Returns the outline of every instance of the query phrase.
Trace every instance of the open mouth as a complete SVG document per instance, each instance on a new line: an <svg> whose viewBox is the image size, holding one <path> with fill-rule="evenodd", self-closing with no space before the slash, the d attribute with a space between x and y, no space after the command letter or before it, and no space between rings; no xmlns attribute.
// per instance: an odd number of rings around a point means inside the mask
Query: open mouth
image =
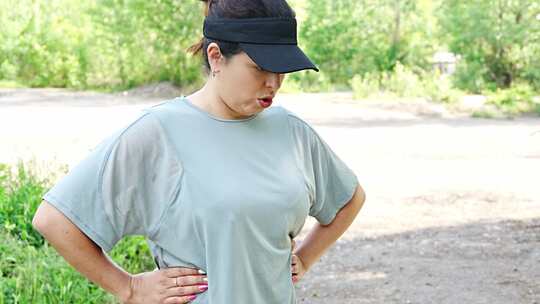
<svg viewBox="0 0 540 304"><path fill-rule="evenodd" d="M272 98L269 97L269 98L258 99L260 105L265 108L269 107L272 103Z"/></svg>

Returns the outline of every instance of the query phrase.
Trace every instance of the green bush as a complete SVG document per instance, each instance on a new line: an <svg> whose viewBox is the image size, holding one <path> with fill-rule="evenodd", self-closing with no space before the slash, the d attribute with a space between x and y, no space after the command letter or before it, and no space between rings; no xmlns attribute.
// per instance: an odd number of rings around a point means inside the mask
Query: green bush
<svg viewBox="0 0 540 304"><path fill-rule="evenodd" d="M442 75L438 73L426 73L423 77L423 81L424 97L428 98L429 101L435 102L446 103L450 104L459 102L464 94L463 92L455 88L454 88L451 76L447 75Z"/></svg>
<svg viewBox="0 0 540 304"><path fill-rule="evenodd" d="M20 240L4 230L0 230L0 303L113 303L118 303L113 296L85 278L72 267L47 243L38 248L30 245L26 242ZM111 258L128 272L136 273L154 270L153 262L146 243L142 237L138 236L123 238L111 252Z"/></svg>
<svg viewBox="0 0 540 304"><path fill-rule="evenodd" d="M53 179L59 174L63 174L67 172L66 166L61 166L61 171L48 173L48 178L40 178L34 161L27 163L20 161L15 167L5 164L0 164L0 303L116 303L114 297L86 279L68 264L43 238L31 225L32 219L44 193L50 186ZM112 260L131 273L138 273L155 269L154 261L144 237L140 236L130 236L121 240L110 253Z"/></svg>
<svg viewBox="0 0 540 304"><path fill-rule="evenodd" d="M199 11L202 7L201 2L100 0L95 2L57 0L43 1L21 0L0 1L0 66L0 79L15 81L33 87L51 87L123 89L146 83L169 80L180 86L188 86L202 81L201 64L199 58L189 58L185 50L190 45L198 40L199 31L203 16L192 11Z"/></svg>
<svg viewBox="0 0 540 304"><path fill-rule="evenodd" d="M427 73L422 71L416 72L402 65L398 61L394 72L368 73L362 76L357 75L351 79L350 84L353 89L353 97L359 99L373 97L407 98L416 97L422 97L434 102L453 103L459 101L462 96L461 92L453 87L449 76L440 74L435 72Z"/></svg>
<svg viewBox="0 0 540 304"><path fill-rule="evenodd" d="M422 81L419 75L403 65L398 61L393 72L366 73L363 76L357 75L351 79L350 84L353 89L355 98L365 98L370 96L383 94L384 95L389 95L393 97L420 97L424 96L424 90Z"/></svg>
<svg viewBox="0 0 540 304"><path fill-rule="evenodd" d="M380 91L380 78L378 74L374 73L366 73L364 76L356 75L351 79L350 84L352 88L353 92L353 98L357 99L361 99L368 98L375 95L379 95Z"/></svg>
<svg viewBox="0 0 540 304"><path fill-rule="evenodd" d="M319 92L330 91L334 90L334 84L330 80L327 73L322 71L318 72L312 71L301 71L301 72L290 74L287 81L294 83L295 86L304 92Z"/></svg>
<svg viewBox="0 0 540 304"><path fill-rule="evenodd" d="M523 83L514 83L509 89L498 89L494 92L486 92L487 97L487 102L494 105L506 113L511 115L515 115L523 113L529 113L533 112L540 114L540 99L534 95L538 95L532 88L530 85Z"/></svg>
<svg viewBox="0 0 540 304"><path fill-rule="evenodd" d="M442 37L452 52L459 54L463 57L461 70L457 73L458 87L469 90L476 93L482 90L493 90L497 88L509 88L513 82L526 80L531 84L538 83L540 74L532 72L539 67L538 58L540 47L540 23L537 19L539 6L537 1L520 1L502 0L495 2L491 0L455 0L453 1L441 1L438 17Z"/></svg>
<svg viewBox="0 0 540 304"><path fill-rule="evenodd" d="M395 68L393 72L389 72L383 73L383 76L381 82L384 91L390 92L394 94L398 97L420 97L424 96L424 90L422 82L419 75L408 68L404 66L398 61Z"/></svg>
<svg viewBox="0 0 540 304"><path fill-rule="evenodd" d="M452 76L452 80L454 85L458 88L462 90L476 94L480 93L484 90L496 90L496 84L485 79L484 75L488 72L486 68L482 63L475 61L460 61L457 65L456 72Z"/></svg>
<svg viewBox="0 0 540 304"><path fill-rule="evenodd" d="M110 303L114 303L113 298L97 286L91 283L78 273L57 254L55 250L47 245L37 248L12 236L12 235L0 229L0 303Z"/></svg>
<svg viewBox="0 0 540 304"><path fill-rule="evenodd" d="M363 75L370 73L393 71L399 61L406 66L429 67L428 58L434 46L434 27L431 18L432 7L430 3L413 1L378 1L372 0L360 1L338 0L309 0L306 6L306 20L301 24L300 37L308 54L326 73L331 83L340 84L348 84L355 75Z"/></svg>
<svg viewBox="0 0 540 304"><path fill-rule="evenodd" d="M15 169L8 165L4 164L0 164L0 227L13 236L28 243L29 245L38 247L43 245L43 239L39 233L33 229L31 222L34 214L41 201L41 196L46 189L49 180L38 177L33 163L26 164L21 161L19 161Z"/></svg>

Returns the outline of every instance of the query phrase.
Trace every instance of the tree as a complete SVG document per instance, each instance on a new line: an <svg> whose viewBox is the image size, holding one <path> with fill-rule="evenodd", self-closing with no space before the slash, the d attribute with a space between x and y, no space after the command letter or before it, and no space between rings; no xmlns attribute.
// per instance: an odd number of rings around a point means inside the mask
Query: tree
<svg viewBox="0 0 540 304"><path fill-rule="evenodd" d="M347 82L355 75L373 72L392 71L398 62L406 65L426 67L434 45L434 35L433 24L429 19L431 1L397 0L310 0L307 5L306 18L302 25L300 38L305 42L308 54L314 59L329 76L332 82Z"/></svg>
<svg viewBox="0 0 540 304"><path fill-rule="evenodd" d="M443 2L440 8L439 15L442 33L445 33L450 49L454 52L462 55L465 62L458 77L458 84L467 89L477 91L483 89L476 83L479 78L498 87L507 88L518 78L531 78L540 77L537 72L535 77L530 69L534 66L539 67L538 60L538 52L540 41L540 22L536 17L540 12L540 5L539 1L523 0L478 0L474 1L458 0L449 0Z"/></svg>

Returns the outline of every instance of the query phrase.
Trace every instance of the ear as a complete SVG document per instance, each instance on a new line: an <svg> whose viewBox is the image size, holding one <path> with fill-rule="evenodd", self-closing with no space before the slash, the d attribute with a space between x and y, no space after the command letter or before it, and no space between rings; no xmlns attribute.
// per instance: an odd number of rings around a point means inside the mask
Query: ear
<svg viewBox="0 0 540 304"><path fill-rule="evenodd" d="M208 60L212 70L219 70L221 66L222 61L224 57L223 56L218 45L214 42L213 42L208 45L207 52Z"/></svg>

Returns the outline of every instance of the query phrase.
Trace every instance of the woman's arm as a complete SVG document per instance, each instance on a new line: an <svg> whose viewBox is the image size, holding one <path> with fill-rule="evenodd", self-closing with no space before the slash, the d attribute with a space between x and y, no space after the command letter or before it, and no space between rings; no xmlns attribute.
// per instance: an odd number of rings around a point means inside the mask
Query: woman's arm
<svg viewBox="0 0 540 304"><path fill-rule="evenodd" d="M359 184L354 194L350 201L337 213L333 221L327 225L321 225L320 223L316 223L304 240L300 244L294 253L302 262L305 271L309 270L311 267L324 253L347 229L352 223L365 202L365 193L362 187Z"/></svg>
<svg viewBox="0 0 540 304"><path fill-rule="evenodd" d="M46 201L44 199L35 213L32 223L33 227L64 257L66 261L87 278L97 284L104 289L122 300L129 298L130 274L118 266L89 238L75 225L57 209Z"/></svg>
<svg viewBox="0 0 540 304"><path fill-rule="evenodd" d="M32 223L33 227L43 235L65 260L84 276L118 298L123 303L135 304L144 303L187 303L194 299L198 293L205 292L208 287L206 277L196 269L184 267L172 267L159 270L132 275L115 264L102 250L62 213L44 199L35 214Z"/></svg>

